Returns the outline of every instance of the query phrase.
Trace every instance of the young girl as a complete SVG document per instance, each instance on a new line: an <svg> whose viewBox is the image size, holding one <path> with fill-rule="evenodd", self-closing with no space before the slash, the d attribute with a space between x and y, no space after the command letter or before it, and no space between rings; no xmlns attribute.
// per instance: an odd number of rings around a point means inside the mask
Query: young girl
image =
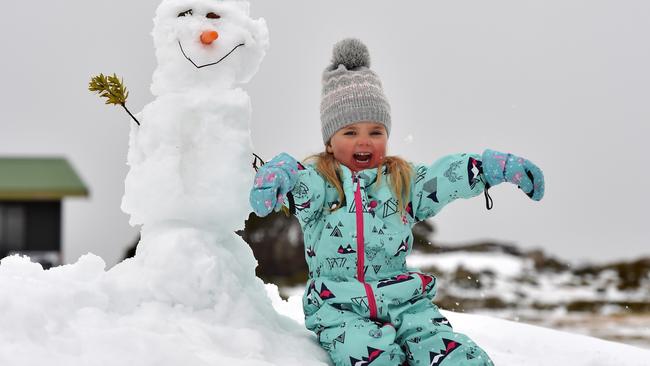
<svg viewBox="0 0 650 366"><path fill-rule="evenodd" d="M534 200L540 200L544 192L543 175L539 168L526 159L489 150L480 155L464 154L449 155L430 165L412 165L397 157L385 155L391 125L389 105L383 93L379 78L370 68L367 47L357 40L347 39L335 44L332 64L324 71L321 107L321 122L325 151L313 157L313 165L303 165L283 152L259 169L250 196L250 202L257 215L264 216L291 200L304 234L305 256L309 269L309 278L303 302L307 328L315 332L322 347L327 350L336 365L357 366L361 365L478 366L494 365L487 354L465 335L453 331L451 325L432 302L436 292L436 277L407 268L405 258L410 253L413 240L411 226L434 215L454 199L473 197L502 182L515 183Z"/></svg>

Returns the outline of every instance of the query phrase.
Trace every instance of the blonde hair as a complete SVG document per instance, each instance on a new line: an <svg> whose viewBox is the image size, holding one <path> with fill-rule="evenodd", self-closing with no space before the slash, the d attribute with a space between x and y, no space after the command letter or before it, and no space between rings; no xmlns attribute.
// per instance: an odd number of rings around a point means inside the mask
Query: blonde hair
<svg viewBox="0 0 650 366"><path fill-rule="evenodd" d="M396 156L388 156L383 158L377 168L377 189L381 184L384 166L390 175L390 187L397 200L397 205L401 215L405 213L408 200L410 196L410 190L411 178L413 174L413 168L408 162L401 158ZM337 190L339 197L339 203L329 209L333 211L345 206L345 197L340 176L340 163L335 159L333 154L325 151L320 153L309 156L305 160L315 161L315 169Z"/></svg>

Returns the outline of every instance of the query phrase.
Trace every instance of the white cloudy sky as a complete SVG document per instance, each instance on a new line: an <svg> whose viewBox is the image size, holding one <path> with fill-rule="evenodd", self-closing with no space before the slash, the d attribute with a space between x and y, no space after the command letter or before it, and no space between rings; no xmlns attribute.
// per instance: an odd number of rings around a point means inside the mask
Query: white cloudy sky
<svg viewBox="0 0 650 366"><path fill-rule="evenodd" d="M390 152L422 163L451 152L480 152L487 147L526 156L542 167L547 179L546 198L536 204L512 186L500 185L491 192L496 207L488 213L481 198L451 204L435 219L438 240L449 244L485 238L503 240L528 248L539 247L566 258L604 260L648 255L648 172L645 146L650 130L650 42L650 3L644 0L452 1L422 1L400 2L383 0L333 1L252 0L252 16L267 18L272 46L258 74L247 87L253 102L252 133L257 152L268 159L283 150L301 158L321 148L318 111L321 74L336 40L351 36L361 38L369 47L375 71L380 75L394 111ZM91 74L114 72L122 76L131 92L128 105L136 112L153 99L148 89L156 63L150 33L157 0L113 1L62 0L49 2L18 1L4 3L0 34L3 51L0 60L0 155L60 155L69 158L91 190L91 198L66 200L64 219L65 260L70 262L89 250L103 257L110 264L116 263L137 233L119 207L122 196L129 122L127 115L118 108L106 106L85 89Z"/></svg>

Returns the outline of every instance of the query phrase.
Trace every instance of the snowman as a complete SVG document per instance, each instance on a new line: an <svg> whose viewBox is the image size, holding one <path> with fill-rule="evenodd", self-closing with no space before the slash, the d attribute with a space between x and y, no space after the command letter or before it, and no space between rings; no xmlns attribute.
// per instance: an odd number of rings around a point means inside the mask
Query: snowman
<svg viewBox="0 0 650 366"><path fill-rule="evenodd" d="M141 126L132 126L127 161L130 169L126 177L122 208L130 217L131 225L142 225L135 260L122 266L134 271L133 275L138 277L145 297L201 308L225 301L234 301L232 296L222 296L225 290L258 286L264 292L254 274L255 261L250 248L233 232L242 227L248 213L247 196L253 174L250 165L252 150L249 126L251 111L249 96L236 85L246 82L256 73L269 44L267 27L263 19L254 20L249 17L249 2L232 0L163 0L155 13L153 35L158 65L154 72L151 90L156 98L139 113ZM264 297L240 300L246 302L264 302Z"/></svg>
<svg viewBox="0 0 650 366"><path fill-rule="evenodd" d="M165 303L170 306L188 308L195 312L206 312L210 321L232 328L234 334L246 330L253 340L263 334L273 334L275 346L263 352L276 355L276 359L290 360L297 346L315 356L313 360L300 360L299 364L320 364L328 358L306 334L300 325L277 314L274 310L261 280L255 276L256 262L249 246L233 232L241 228L249 212L248 193L254 174L251 167L252 150L249 126L251 111L249 96L238 85L246 82L256 73L269 44L267 27L263 19L250 19L248 1L188 0L163 0L155 14L153 35L158 65L153 76L152 91L156 98L139 115L141 126L132 125L127 161L130 169L126 178L122 209L129 214L131 225L142 225L141 238L135 257L122 262L107 273L109 292L120 294L121 302L115 305L122 312L130 312L147 302ZM255 341L243 345L229 334L218 337L219 346L249 355L261 351Z"/></svg>

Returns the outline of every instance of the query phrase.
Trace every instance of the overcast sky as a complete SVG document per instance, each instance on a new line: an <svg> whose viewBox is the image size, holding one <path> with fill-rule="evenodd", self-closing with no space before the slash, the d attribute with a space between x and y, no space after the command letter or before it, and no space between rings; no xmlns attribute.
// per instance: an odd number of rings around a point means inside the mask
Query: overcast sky
<svg viewBox="0 0 650 366"><path fill-rule="evenodd" d="M450 1L422 1L400 2L383 0L327 1L252 0L252 16L267 19L272 46L255 78L246 86L253 104L252 136L256 151L267 159L284 150L299 158L321 150L319 117L320 73L329 60L333 43L350 35L362 39L369 47L373 68L380 76L392 107L393 126L388 152L418 162L432 162L446 153L481 152L486 148L511 152L529 158L544 170L547 184L545 200L534 202L510 184L491 189L495 209L487 212L482 197L452 203L434 219L437 241L452 244L491 238L530 248L539 248L568 259L602 261L650 254L647 205L650 176L646 146L650 130L650 2L642 0ZM92 191L89 199L67 199L64 206L65 262L72 262L88 251L102 256L110 266L116 263L139 232L128 225L128 217L119 209L127 168L125 164L130 120L123 110L107 105L86 90L90 76L101 72L121 75L131 93L128 104L135 113L153 99L149 87L156 62L150 33L157 0L113 1L64 0L47 2L15 1L5 3L0 27L2 88L0 98L0 155L54 155L67 157Z"/></svg>

